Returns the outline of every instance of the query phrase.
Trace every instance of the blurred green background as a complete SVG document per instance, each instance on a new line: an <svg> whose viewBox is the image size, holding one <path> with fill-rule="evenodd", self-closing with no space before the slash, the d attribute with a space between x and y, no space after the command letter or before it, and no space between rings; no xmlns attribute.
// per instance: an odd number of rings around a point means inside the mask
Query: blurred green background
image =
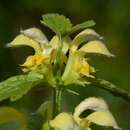
<svg viewBox="0 0 130 130"><path fill-rule="evenodd" d="M94 29L104 37L104 40L109 49L117 56L113 59L102 57L92 56L92 63L97 70L97 75L102 78L103 78L112 82L118 86L130 91L129 80L130 82L130 68L129 70L130 62L129 58L130 54L130 46L129 42L130 34L130 26L129 28L130 20L130 0L0 0L0 81L1 81L11 76L22 73L21 72L18 65L22 63L25 60L26 56L31 54L34 52L29 48L20 48L16 49L4 48L5 44L8 43L19 33L20 29L24 29L32 27L38 27L42 29L49 39L53 36L53 33L48 29L44 27L40 24L41 15L47 13L58 13L63 14L70 18L73 24L77 24L86 20L93 19L96 23ZM105 98L110 106L111 110L115 116L118 123L123 130L130 130L130 105L120 98L114 97L106 91L95 88L93 86L89 86L81 89L77 87L76 89L81 95L79 96L71 95L67 93L64 93L63 108L64 111L72 111L74 107L83 99L89 96L101 96ZM20 100L14 103L11 103L7 100L1 103L1 105L11 105L18 108L22 111L26 111L26 113L34 112L41 102L45 100L49 96L48 90L43 90L42 92L38 90L36 92L35 90L30 92L27 96L25 96ZM95 129L101 129L100 127Z"/></svg>

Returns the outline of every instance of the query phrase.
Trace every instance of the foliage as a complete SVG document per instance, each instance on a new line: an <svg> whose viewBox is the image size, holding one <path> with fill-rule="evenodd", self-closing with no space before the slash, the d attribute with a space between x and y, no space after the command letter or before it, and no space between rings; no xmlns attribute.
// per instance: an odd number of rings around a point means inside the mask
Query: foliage
<svg viewBox="0 0 130 130"><path fill-rule="evenodd" d="M95 22L92 20L84 22L80 24L76 25L72 27L72 24L70 20L64 16L63 15L55 14L47 14L42 16L43 20L42 19L41 23L48 27L57 34L60 35L67 35L69 33L73 33L79 30L81 30L95 25Z"/></svg>

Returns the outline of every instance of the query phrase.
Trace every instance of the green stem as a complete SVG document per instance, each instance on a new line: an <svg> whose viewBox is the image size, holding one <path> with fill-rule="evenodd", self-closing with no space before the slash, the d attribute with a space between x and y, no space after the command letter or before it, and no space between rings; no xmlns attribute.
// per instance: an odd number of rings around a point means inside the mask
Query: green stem
<svg viewBox="0 0 130 130"><path fill-rule="evenodd" d="M55 88L54 90L53 103L53 117L54 117L58 114L60 113L61 109L61 99L62 89L58 88Z"/></svg>
<svg viewBox="0 0 130 130"><path fill-rule="evenodd" d="M61 98L62 90L60 86L59 85L60 80L62 71L62 61L61 63L62 55L62 49L63 45L62 41L63 43L62 38L59 34L59 45L56 56L56 60L54 69L55 71L54 72L56 76L57 87L56 85L54 89L53 100L53 117L54 117L58 114L60 113L61 109Z"/></svg>
<svg viewBox="0 0 130 130"><path fill-rule="evenodd" d="M57 51L56 58L55 68L56 72L55 72L58 80L57 80L58 82L60 75L61 77L61 71L62 67L61 60L62 56L61 58L62 54L62 48L63 44L62 43L62 39L60 35L59 38L59 46Z"/></svg>
<svg viewBox="0 0 130 130"><path fill-rule="evenodd" d="M110 82L102 79L98 79L94 80L89 80L93 83L92 84L99 88L101 88L109 92L114 95L114 96L123 98L125 100L130 103L130 93L127 91L123 89L118 87Z"/></svg>

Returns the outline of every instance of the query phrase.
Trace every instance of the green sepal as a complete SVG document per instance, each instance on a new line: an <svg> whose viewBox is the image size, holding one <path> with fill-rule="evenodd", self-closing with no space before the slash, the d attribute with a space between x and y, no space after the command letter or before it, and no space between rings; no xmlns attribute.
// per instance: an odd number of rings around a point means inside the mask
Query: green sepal
<svg viewBox="0 0 130 130"><path fill-rule="evenodd" d="M66 91L72 94L79 96L80 94L77 92L73 90L69 89L65 89Z"/></svg>

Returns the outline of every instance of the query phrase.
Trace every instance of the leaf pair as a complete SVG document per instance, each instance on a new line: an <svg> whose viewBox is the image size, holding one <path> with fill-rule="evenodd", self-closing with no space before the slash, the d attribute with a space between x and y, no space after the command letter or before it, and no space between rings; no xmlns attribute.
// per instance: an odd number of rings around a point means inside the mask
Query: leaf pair
<svg viewBox="0 0 130 130"><path fill-rule="evenodd" d="M43 20L41 20L41 23L48 27L53 31L60 36L61 36L73 33L79 30L81 30L85 28L91 27L95 25L95 22L92 20L87 21L82 23L75 26L72 26L72 24L70 20L64 16L63 15L55 14L47 14L42 16Z"/></svg>

